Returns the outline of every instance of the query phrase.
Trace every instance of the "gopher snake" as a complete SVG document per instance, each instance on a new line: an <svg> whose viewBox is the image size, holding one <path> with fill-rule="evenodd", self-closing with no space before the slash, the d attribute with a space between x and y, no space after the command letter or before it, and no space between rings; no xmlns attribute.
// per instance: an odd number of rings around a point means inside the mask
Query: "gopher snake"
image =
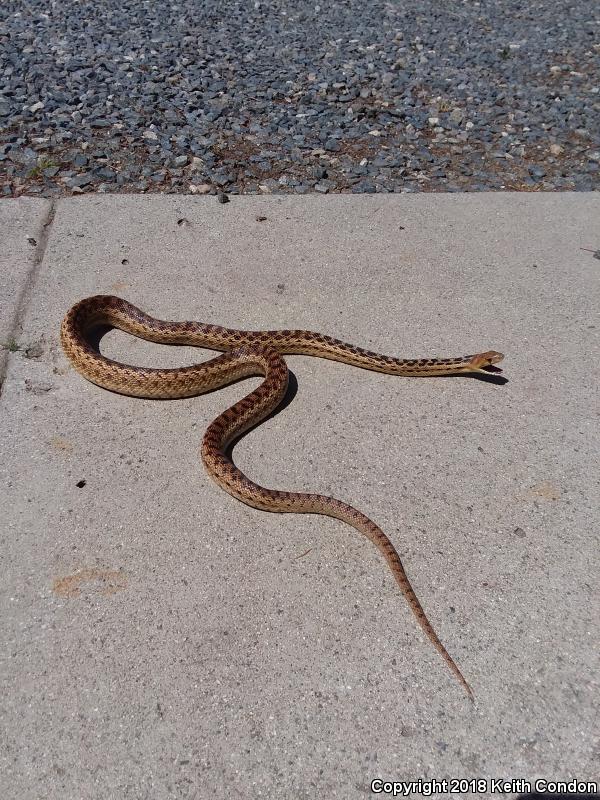
<svg viewBox="0 0 600 800"><path fill-rule="evenodd" d="M367 351L321 334L302 330L264 331L241 331L195 322L173 322L154 319L129 303L116 297L99 295L82 300L67 312L61 327L62 346L73 366L88 380L104 388L131 396L160 399L190 397L225 386L245 377L262 375L265 379L255 390L217 417L206 430L201 447L202 460L210 476L226 491L246 504L266 511L322 514L340 519L357 529L376 545L385 559L420 625L472 699L472 691L461 672L437 636L411 586L397 552L385 534L365 515L342 501L322 495L271 490L257 485L236 468L225 452L228 445L246 431L265 419L282 401L288 387L288 368L281 354L306 354L339 361L379 372L407 376L441 376L500 371L491 366L502 360L503 354L493 351L457 358L411 360L394 358ZM90 329L107 324L152 342L192 345L223 351L223 355L201 364L175 369L162 369L128 366L104 357L87 342Z"/></svg>

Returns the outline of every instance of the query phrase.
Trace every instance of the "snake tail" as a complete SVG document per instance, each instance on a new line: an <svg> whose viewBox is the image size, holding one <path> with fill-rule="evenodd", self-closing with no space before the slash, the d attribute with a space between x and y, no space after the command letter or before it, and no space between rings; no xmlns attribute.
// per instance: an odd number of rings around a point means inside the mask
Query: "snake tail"
<svg viewBox="0 0 600 800"><path fill-rule="evenodd" d="M66 313L61 326L61 342L66 355L77 371L94 384L115 392L136 397L159 399L191 397L220 388L246 377L263 375L264 379L256 389L216 418L207 429L202 442L201 455L208 474L227 492L248 505L265 511L319 514L336 518L353 527L376 545L388 564L402 592L423 630L473 700L473 691L437 636L417 598L394 546L380 528L360 511L337 499L321 495L267 489L253 482L236 467L228 456L228 446L245 432L265 419L280 403L286 392L289 374L283 355L300 354L335 360L362 368L393 375L416 377L461 375L502 371L496 366L504 356L495 350L451 358L404 359L373 352L317 332L305 330L280 330L262 331L240 330L194 321L177 322L155 319L127 301L110 295L98 295L80 300ZM183 367L167 369L128 365L105 357L90 342L90 331L106 324L152 342L206 347L222 353L208 361Z"/></svg>
<svg viewBox="0 0 600 800"><path fill-rule="evenodd" d="M270 512L318 514L333 517L346 523L368 538L378 549L385 559L406 601L424 632L473 701L473 692L461 671L440 640L419 601L406 573L399 554L385 533L367 516L347 503L329 496L268 489L252 481L232 463L226 452L230 444L237 439L250 427L258 424L276 408L284 397L288 383L288 370L284 360L275 352L265 348L261 351L242 349L238 355L247 363L254 363L257 371L265 375L263 383L247 396L225 411L210 424L203 438L201 456L208 473L219 486L235 498L252 507Z"/></svg>

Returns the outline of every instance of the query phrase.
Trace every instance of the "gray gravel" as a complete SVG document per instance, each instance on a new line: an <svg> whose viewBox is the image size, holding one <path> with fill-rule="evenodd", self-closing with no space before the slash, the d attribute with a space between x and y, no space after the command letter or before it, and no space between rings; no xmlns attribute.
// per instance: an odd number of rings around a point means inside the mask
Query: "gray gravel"
<svg viewBox="0 0 600 800"><path fill-rule="evenodd" d="M154 2L102 0L95 2L4 2L0 8L0 193L6 196L113 191L219 193L361 192L519 190L597 190L600 185L600 17L596 0L526 2L518 0L440 4L431 0L408 0L404 3L343 1L329 2Z"/></svg>

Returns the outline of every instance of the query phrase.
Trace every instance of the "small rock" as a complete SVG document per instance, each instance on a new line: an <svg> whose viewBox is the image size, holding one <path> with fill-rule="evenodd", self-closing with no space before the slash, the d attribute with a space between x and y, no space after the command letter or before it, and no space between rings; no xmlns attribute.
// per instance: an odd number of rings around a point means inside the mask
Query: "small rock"
<svg viewBox="0 0 600 800"><path fill-rule="evenodd" d="M201 195L210 193L212 187L208 184L204 183L205 184L190 184L189 189L192 194L201 194Z"/></svg>
<svg viewBox="0 0 600 800"><path fill-rule="evenodd" d="M217 194L217 201L222 204L224 204L230 202L230 199L226 193L222 192L221 192Z"/></svg>
<svg viewBox="0 0 600 800"><path fill-rule="evenodd" d="M64 179L65 184L70 188L75 189L82 189L80 188L88 185L94 181L94 177L90 172Z"/></svg>
<svg viewBox="0 0 600 800"><path fill-rule="evenodd" d="M356 184L352 186L351 193L376 193L376 188L373 182L369 179L365 179Z"/></svg>
<svg viewBox="0 0 600 800"><path fill-rule="evenodd" d="M235 181L235 177L228 173L216 173L211 176L211 180L217 185L222 187L232 183Z"/></svg>
<svg viewBox="0 0 600 800"><path fill-rule="evenodd" d="M44 350L41 343L37 342L29 346L25 350L25 357L29 359L37 359L42 357L44 353Z"/></svg>
<svg viewBox="0 0 600 800"><path fill-rule="evenodd" d="M546 176L546 170L542 167L538 165L528 167L529 174L536 178L542 178Z"/></svg>

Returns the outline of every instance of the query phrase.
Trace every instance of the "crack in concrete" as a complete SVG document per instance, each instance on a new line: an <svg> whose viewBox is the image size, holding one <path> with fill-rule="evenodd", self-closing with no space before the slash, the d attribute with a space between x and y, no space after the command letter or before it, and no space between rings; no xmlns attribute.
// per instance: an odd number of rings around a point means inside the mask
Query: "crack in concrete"
<svg viewBox="0 0 600 800"><path fill-rule="evenodd" d="M17 336L22 330L23 322L33 294L40 273L56 211L56 202L52 200L48 211L42 224L41 234L37 242L30 269L16 300L8 336L9 340L15 340ZM8 346L0 349L0 397L2 392L7 372L11 350Z"/></svg>

